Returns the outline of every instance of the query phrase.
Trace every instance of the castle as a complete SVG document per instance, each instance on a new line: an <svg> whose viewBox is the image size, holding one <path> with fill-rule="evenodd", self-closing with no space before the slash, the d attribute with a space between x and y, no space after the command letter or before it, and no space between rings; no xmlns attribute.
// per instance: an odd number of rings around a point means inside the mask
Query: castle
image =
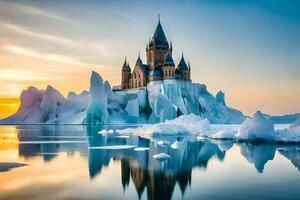
<svg viewBox="0 0 300 200"><path fill-rule="evenodd" d="M121 89L129 89L143 87L147 86L147 83L158 80L172 80L177 79L191 81L190 74L191 69L189 63L187 64L184 58L183 53L179 63L176 68L172 55L173 48L172 46L172 42L169 43L165 35L162 27L160 22L160 18L158 18L158 23L154 34L146 46L146 50L147 64L144 64L140 57L139 53L135 66L132 72L126 57L122 69L122 76Z"/></svg>

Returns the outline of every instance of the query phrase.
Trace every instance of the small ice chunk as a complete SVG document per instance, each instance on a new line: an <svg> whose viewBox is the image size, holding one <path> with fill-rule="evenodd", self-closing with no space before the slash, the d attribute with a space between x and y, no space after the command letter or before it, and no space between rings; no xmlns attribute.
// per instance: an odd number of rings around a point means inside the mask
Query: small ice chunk
<svg viewBox="0 0 300 200"><path fill-rule="evenodd" d="M161 153L153 155L153 158L158 160L161 161L168 159L170 159L170 155L169 155L165 153Z"/></svg>
<svg viewBox="0 0 300 200"><path fill-rule="evenodd" d="M113 134L114 132L115 131L111 129L106 132L109 134Z"/></svg>
<svg viewBox="0 0 300 200"><path fill-rule="evenodd" d="M175 142L171 144L171 148L175 149L179 149L181 145L181 142L177 140Z"/></svg>
<svg viewBox="0 0 300 200"><path fill-rule="evenodd" d="M104 150L115 150L130 149L137 147L133 145L111 145L109 146L95 146L89 147L89 149Z"/></svg>
<svg viewBox="0 0 300 200"><path fill-rule="evenodd" d="M161 140L156 143L161 146L164 145L170 145L170 142Z"/></svg>
<svg viewBox="0 0 300 200"><path fill-rule="evenodd" d="M136 147L138 148L134 148L134 151L140 152L141 151L147 151L150 149L147 147Z"/></svg>
<svg viewBox="0 0 300 200"><path fill-rule="evenodd" d="M108 132L107 131L103 129L104 130L102 130L97 133L102 134L107 134Z"/></svg>
<svg viewBox="0 0 300 200"><path fill-rule="evenodd" d="M120 138L126 139L130 137L129 135L120 135L115 137Z"/></svg>

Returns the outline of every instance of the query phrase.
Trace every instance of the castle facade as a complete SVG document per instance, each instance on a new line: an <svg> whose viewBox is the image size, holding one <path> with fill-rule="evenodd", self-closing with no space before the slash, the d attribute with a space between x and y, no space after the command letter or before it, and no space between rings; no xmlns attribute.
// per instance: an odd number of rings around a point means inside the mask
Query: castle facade
<svg viewBox="0 0 300 200"><path fill-rule="evenodd" d="M147 82L148 83L152 81L163 80L171 80L178 79L182 80L191 81L190 74L191 69L190 65L186 63L183 54L179 63L176 68L172 55L173 48L171 42L169 43L165 35L159 19L156 29L153 36L148 43L146 47L146 55L147 59L146 64L144 64L139 54L134 67L132 71L126 57L122 69L122 76L121 89L129 89L143 87L147 86Z"/></svg>

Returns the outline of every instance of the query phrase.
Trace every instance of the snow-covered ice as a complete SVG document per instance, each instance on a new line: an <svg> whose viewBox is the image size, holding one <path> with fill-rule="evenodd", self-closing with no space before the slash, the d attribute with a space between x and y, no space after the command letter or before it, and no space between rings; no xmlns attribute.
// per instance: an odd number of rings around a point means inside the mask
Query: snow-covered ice
<svg viewBox="0 0 300 200"><path fill-rule="evenodd" d="M263 114L259 111L258 111L254 114L252 119L248 118L243 122L239 129L237 137L239 139L252 140L261 139L272 140L276 138L276 132L275 134L274 124L269 120L265 118Z"/></svg>
<svg viewBox="0 0 300 200"><path fill-rule="evenodd" d="M146 88L139 88L121 91L113 91L108 81L103 80L99 74L93 71L91 75L89 93L85 91L78 95L71 91L66 98L51 86L48 86L45 91L31 87L21 93L20 97L21 101L20 109L13 115L5 119L1 120L1 123L8 124L35 124L39 123L60 124L97 124L110 123L114 124L119 123L157 123L172 119L182 115L194 114L206 119L212 123L240 123L244 121L245 117L241 112L225 105L224 93L219 92L216 97L209 93L205 85L197 84L190 81L175 80L153 81L148 84Z"/></svg>
<svg viewBox="0 0 300 200"><path fill-rule="evenodd" d="M277 131L278 136L277 136L276 140L278 141L291 142L300 142L300 118L293 123L292 123L288 129L281 129Z"/></svg>
<svg viewBox="0 0 300 200"><path fill-rule="evenodd" d="M215 139L235 139L236 137L236 133L233 131L229 129L225 129L218 131L219 132L213 134L210 136L208 137Z"/></svg>
<svg viewBox="0 0 300 200"><path fill-rule="evenodd" d="M172 158L170 157L171 156L165 153L161 153L153 155L153 158L161 161Z"/></svg>
<svg viewBox="0 0 300 200"><path fill-rule="evenodd" d="M147 147L136 147L138 148L134 148L134 151L140 152L143 151L147 151L150 149Z"/></svg>
<svg viewBox="0 0 300 200"><path fill-rule="evenodd" d="M173 136L187 136L193 134L197 134L198 132L208 130L210 126L208 120L202 118L193 114L189 114L191 115L183 115L179 117L172 120L169 120L163 123L159 123L151 125L145 125L141 127L135 128L129 128L121 130L120 129L120 133L127 134L133 134L140 135L148 137L152 137L169 136L175 137Z"/></svg>
<svg viewBox="0 0 300 200"><path fill-rule="evenodd" d="M102 150L115 150L130 149L137 147L133 145L110 145L108 146L94 146L88 147L89 149Z"/></svg>

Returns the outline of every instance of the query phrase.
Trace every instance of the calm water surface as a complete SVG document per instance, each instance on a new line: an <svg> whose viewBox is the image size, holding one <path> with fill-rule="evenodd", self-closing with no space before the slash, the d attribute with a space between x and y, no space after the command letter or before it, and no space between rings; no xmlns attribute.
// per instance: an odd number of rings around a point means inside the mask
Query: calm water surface
<svg viewBox="0 0 300 200"><path fill-rule="evenodd" d="M118 126L105 127L97 126L90 127L80 126L0 126L0 199L35 199L39 200L56 199L208 199L300 199L300 145L250 144L234 144L229 141L216 141L191 137L185 138L154 138L148 139L135 136L122 136L115 134L100 135L96 132L103 129L122 129ZM154 159L153 155L163 152L169 154L171 159L161 160Z"/></svg>

